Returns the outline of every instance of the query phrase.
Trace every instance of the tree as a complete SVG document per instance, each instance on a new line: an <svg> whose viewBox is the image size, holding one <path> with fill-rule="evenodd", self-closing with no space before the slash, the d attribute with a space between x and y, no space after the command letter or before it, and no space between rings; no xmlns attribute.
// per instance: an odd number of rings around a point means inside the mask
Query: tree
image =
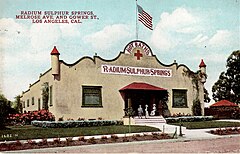
<svg viewBox="0 0 240 154"><path fill-rule="evenodd" d="M231 88L231 92L233 97L231 100L231 101L236 103L239 104L240 102L240 50L236 51L235 51L228 57L227 62L227 69L226 74L229 78Z"/></svg>
<svg viewBox="0 0 240 154"><path fill-rule="evenodd" d="M6 121L8 114L12 113L13 111L13 109L11 107L11 102L6 99L4 95L0 94L0 130L5 128L6 122Z"/></svg>
<svg viewBox="0 0 240 154"><path fill-rule="evenodd" d="M193 102L192 111L193 115L196 116L201 116L202 114L202 110L200 101L197 97Z"/></svg>
<svg viewBox="0 0 240 154"><path fill-rule="evenodd" d="M206 88L204 86L204 101L205 103L209 103L211 99L209 98L209 94Z"/></svg>
<svg viewBox="0 0 240 154"><path fill-rule="evenodd" d="M214 100L217 101L219 101L225 99L235 103L238 104L240 103L240 50L236 50L238 51L233 51L231 55L228 57L226 66L227 70L221 73L217 82L213 85L212 89L213 95L212 95Z"/></svg>
<svg viewBox="0 0 240 154"><path fill-rule="evenodd" d="M131 133L131 116L132 118L135 114L135 112L132 107L130 107L125 109L124 108L125 113L129 118L129 133Z"/></svg>
<svg viewBox="0 0 240 154"><path fill-rule="evenodd" d="M22 104L20 100L20 95L18 95L15 97L14 106L15 107L13 107L17 113L22 113Z"/></svg>
<svg viewBox="0 0 240 154"><path fill-rule="evenodd" d="M49 86L48 82L44 82L46 83L43 83L42 88L42 94L43 108L44 109L48 110L48 106L49 92Z"/></svg>

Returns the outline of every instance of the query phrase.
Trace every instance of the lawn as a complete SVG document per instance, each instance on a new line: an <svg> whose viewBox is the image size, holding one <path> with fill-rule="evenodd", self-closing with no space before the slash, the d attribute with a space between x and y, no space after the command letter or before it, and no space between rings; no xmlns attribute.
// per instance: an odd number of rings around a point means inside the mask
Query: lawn
<svg viewBox="0 0 240 154"><path fill-rule="evenodd" d="M220 121L216 121L212 120L214 121L209 121L193 122L182 122L182 125L188 129L198 129L213 128L218 128L233 127L240 127L240 122L232 122ZM181 123L168 123L172 125L176 125L180 126Z"/></svg>
<svg viewBox="0 0 240 154"><path fill-rule="evenodd" d="M0 130L0 141L18 140L35 139L51 138L66 137L73 137L91 135L115 134L121 134L128 133L128 126L118 125L120 126L107 126L91 127L71 128L42 128L36 127L29 125L25 125L27 126L22 126L6 127L9 129L4 130ZM151 127L143 126L131 126L131 131L132 133L143 132L147 132L160 131L158 130L160 129Z"/></svg>

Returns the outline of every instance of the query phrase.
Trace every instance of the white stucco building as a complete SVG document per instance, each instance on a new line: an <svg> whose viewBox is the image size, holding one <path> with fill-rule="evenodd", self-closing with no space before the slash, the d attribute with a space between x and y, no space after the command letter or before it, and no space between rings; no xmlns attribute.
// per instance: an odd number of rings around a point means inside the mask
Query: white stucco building
<svg viewBox="0 0 240 154"><path fill-rule="evenodd" d="M150 113L154 103L156 106L156 115L167 115L177 113L192 114L192 109L193 101L197 96L201 102L202 112L204 108L204 85L206 78L206 66L202 60L199 66L197 84L197 88L193 81L191 74L195 74L186 66L175 62L169 65L163 64L154 54L149 46L145 43L139 40L134 40L126 45L124 49L116 58L109 60L105 60L98 56L81 58L73 64L68 64L58 58L60 54L56 47L54 47L51 53L51 68L39 76L39 80L29 86L28 90L22 93L21 100L23 104L23 110L26 111L38 110L43 108L47 108L58 118L60 117L76 119L80 118L91 119L96 119L100 117L104 119L122 119L125 115L124 108L132 107L136 112L140 104L144 109L147 104ZM49 96L48 104L43 104L43 99L42 94L43 84L48 90ZM64 55L64 50L60 52Z"/></svg>

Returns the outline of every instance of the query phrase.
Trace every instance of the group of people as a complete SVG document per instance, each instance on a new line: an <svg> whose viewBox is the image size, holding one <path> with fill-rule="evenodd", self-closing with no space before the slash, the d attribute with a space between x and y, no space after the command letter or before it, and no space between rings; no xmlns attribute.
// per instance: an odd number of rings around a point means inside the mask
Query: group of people
<svg viewBox="0 0 240 154"><path fill-rule="evenodd" d="M142 105L139 105L138 112L138 117L141 118L142 118L143 114L144 114L143 109L141 106ZM150 114L150 116L154 116L156 111L156 104L153 104L153 108ZM148 106L146 103L145 108L145 118L148 118L149 117Z"/></svg>

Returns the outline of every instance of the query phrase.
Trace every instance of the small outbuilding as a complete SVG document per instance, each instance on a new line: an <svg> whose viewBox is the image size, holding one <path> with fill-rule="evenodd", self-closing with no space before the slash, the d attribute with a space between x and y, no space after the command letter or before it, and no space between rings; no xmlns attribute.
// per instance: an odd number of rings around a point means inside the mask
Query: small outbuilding
<svg viewBox="0 0 240 154"><path fill-rule="evenodd" d="M227 118L238 118L239 116L239 106L236 104L227 100L223 100L219 101L211 105L210 108L205 108L205 115L211 115L215 117L216 118L222 119Z"/></svg>
<svg viewBox="0 0 240 154"><path fill-rule="evenodd" d="M229 108L234 107L232 108L237 107L238 107L238 105L227 100L223 100L219 101L211 105L210 108L214 108L225 107L226 108L227 107L231 107Z"/></svg>

